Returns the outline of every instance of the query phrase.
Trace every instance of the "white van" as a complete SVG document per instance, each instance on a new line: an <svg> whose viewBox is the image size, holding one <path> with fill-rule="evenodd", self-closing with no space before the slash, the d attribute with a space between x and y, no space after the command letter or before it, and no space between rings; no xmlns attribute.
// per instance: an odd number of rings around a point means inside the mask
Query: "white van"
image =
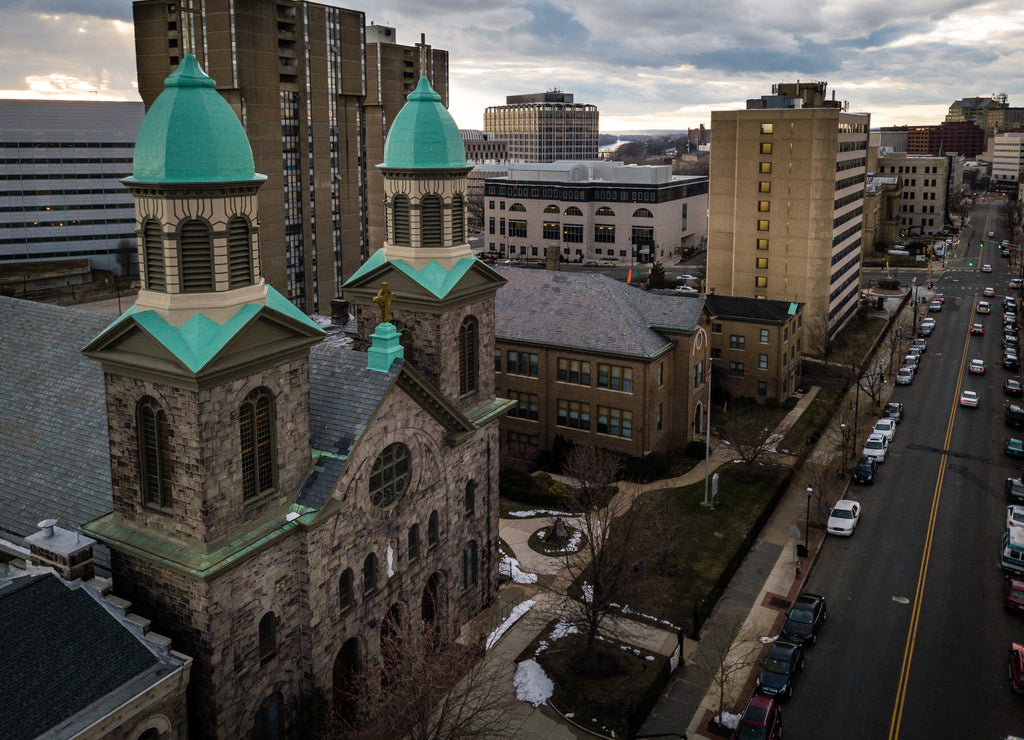
<svg viewBox="0 0 1024 740"><path fill-rule="evenodd" d="M1018 526L1012 526L1005 529L1002 536L1000 566L1005 571L1024 575L1024 527Z"/></svg>

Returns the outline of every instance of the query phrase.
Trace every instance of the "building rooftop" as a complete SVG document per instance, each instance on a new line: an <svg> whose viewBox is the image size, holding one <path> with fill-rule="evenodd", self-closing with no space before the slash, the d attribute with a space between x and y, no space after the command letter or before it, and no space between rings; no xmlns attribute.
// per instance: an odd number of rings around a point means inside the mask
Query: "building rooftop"
<svg viewBox="0 0 1024 740"><path fill-rule="evenodd" d="M535 181L577 183L597 183L653 185L694 182L708 179L704 176L673 176L671 165L643 165L627 164L618 161L596 160L559 160L551 163L511 163L506 166L508 170L507 179L514 181Z"/></svg>
<svg viewBox="0 0 1024 740"><path fill-rule="evenodd" d="M382 168L417 169L440 169L463 168L467 166L462 136L454 120L441 101L441 96L433 90L425 76L421 78L416 88L408 97L407 101L392 123L385 144Z"/></svg>
<svg viewBox="0 0 1024 740"><path fill-rule="evenodd" d="M5 637L0 659L0 703L8 709L0 713L0 737L11 739L34 738L50 731L54 737L71 737L160 681L188 660L157 652L156 646L149 646L101 602L100 597L77 584L69 584L51 573L0 578L0 633Z"/></svg>
<svg viewBox="0 0 1024 740"><path fill-rule="evenodd" d="M193 55L187 54L176 69L165 81L165 89L154 102L142 123L135 143L133 176L126 178L126 182L151 183L188 183L260 181L266 176L255 174L252 152L244 129L231 107L217 91L215 82L203 72Z"/></svg>
<svg viewBox="0 0 1024 740"><path fill-rule="evenodd" d="M784 323L801 310L804 304L785 301L758 299L747 297L712 294L706 296L707 308L713 317L724 317L762 322L775 322Z"/></svg>
<svg viewBox="0 0 1024 740"><path fill-rule="evenodd" d="M674 343L662 330L695 331L704 306L704 296L672 296L656 295L599 274L575 273L519 268L499 268L498 272L509 281L497 292L495 309L496 321L495 335L499 341L566 347L588 352L613 354L642 358L654 357L668 350Z"/></svg>

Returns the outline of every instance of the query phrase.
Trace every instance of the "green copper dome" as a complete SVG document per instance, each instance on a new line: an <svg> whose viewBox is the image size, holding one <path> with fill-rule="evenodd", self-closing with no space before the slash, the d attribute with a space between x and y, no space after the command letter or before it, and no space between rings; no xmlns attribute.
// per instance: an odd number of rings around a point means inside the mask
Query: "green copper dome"
<svg viewBox="0 0 1024 740"><path fill-rule="evenodd" d="M454 120L442 103L440 95L434 91L425 77L421 77L416 89L408 96L407 101L392 124L385 143L383 168L416 169L467 168L464 145L461 134Z"/></svg>
<svg viewBox="0 0 1024 740"><path fill-rule="evenodd" d="M125 181L144 183L185 183L230 182L261 180L266 177L255 174L251 148L242 125L229 105L215 89L215 82L203 72L194 56L189 53L165 82L165 89L152 104L141 125L135 145L133 175Z"/></svg>

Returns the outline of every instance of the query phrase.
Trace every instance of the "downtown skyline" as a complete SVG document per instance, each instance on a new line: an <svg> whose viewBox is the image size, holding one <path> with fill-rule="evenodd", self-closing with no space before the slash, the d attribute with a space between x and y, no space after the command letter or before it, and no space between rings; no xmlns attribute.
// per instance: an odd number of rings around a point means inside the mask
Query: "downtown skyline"
<svg viewBox="0 0 1024 740"><path fill-rule="evenodd" d="M484 108L505 103L505 96L559 89L599 108L603 132L676 130L710 124L711 111L743 108L746 100L770 93L773 82L823 79L852 112L871 112L873 126L939 123L954 99L1006 92L1010 105L1024 105L1024 50L1018 40L1024 31L1024 7L1015 1L914 0L895 6L872 0L818 3L790 0L768 6L736 0L715 4L653 0L641 3L535 1L496 5L475 0L437 0L426 15L421 4L407 0L384 0L371 9L352 2L325 3L364 11L367 23L395 27L399 43L414 44L425 33L427 42L450 54L450 109L460 128L481 128ZM5 53L0 64L0 98L138 100L130 0L0 0L5 19L0 36Z"/></svg>

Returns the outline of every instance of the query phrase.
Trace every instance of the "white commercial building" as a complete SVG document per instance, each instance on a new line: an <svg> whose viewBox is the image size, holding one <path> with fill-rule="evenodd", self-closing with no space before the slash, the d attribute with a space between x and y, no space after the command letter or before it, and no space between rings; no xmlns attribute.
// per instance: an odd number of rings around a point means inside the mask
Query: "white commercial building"
<svg viewBox="0 0 1024 740"><path fill-rule="evenodd" d="M995 190L1008 193L1014 198L1018 197L1022 169L1024 169L1024 132L1012 132L995 135L993 141L992 186Z"/></svg>
<svg viewBox="0 0 1024 740"><path fill-rule="evenodd" d="M708 177L698 176L674 176L669 165L640 166L611 161L561 161L548 164L512 164L506 177L487 179L485 186L485 243L487 252L514 258L543 258L548 247L557 247L562 258L569 261L600 260L623 264L669 260L687 247L700 248L707 240Z"/></svg>
<svg viewBox="0 0 1024 740"><path fill-rule="evenodd" d="M144 114L142 102L0 100L0 265L26 261L89 259L92 267L126 274L134 269L126 260L135 259L136 249L134 198L119 181L131 174L135 138ZM125 239L130 249L118 251Z"/></svg>

